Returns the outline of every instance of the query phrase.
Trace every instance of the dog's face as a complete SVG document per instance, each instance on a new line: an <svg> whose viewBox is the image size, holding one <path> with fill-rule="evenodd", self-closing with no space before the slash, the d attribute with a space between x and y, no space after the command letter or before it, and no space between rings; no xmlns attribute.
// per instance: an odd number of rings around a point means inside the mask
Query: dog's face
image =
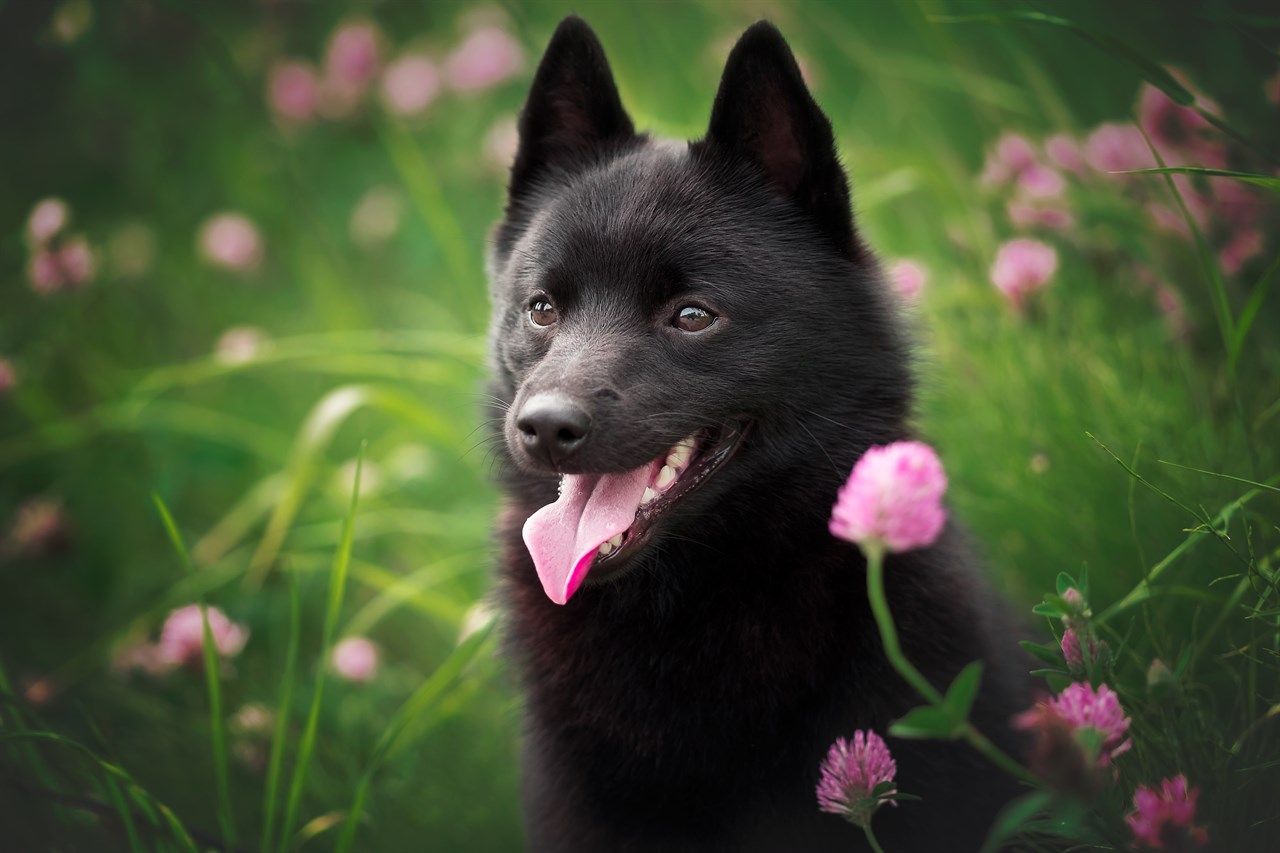
<svg viewBox="0 0 1280 853"><path fill-rule="evenodd" d="M494 308L491 343L499 393L508 403L503 433L510 457L527 474L560 480L560 498L532 515L523 533L549 597L563 604L586 578L599 579L635 563L664 528L697 516L745 478L790 470L801 476L833 449L844 459L849 437L832 434L832 425L861 407L868 423L901 421L907 382L874 283L874 264L854 234L846 179L837 159L830 124L811 98L787 45L771 25L759 23L745 33L728 60L705 139L687 144L654 141L636 133L620 101L600 44L585 23L572 17L561 24L542 60L520 121L520 147L512 172L507 216L497 229L491 262Z"/></svg>

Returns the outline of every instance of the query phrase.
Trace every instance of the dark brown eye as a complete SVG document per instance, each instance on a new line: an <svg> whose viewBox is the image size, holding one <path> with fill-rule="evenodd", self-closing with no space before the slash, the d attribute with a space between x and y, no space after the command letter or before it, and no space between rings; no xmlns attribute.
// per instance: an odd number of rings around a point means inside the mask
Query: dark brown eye
<svg viewBox="0 0 1280 853"><path fill-rule="evenodd" d="M697 306L689 305L679 309L672 322L675 327L685 332L696 333L704 330L711 326L716 320L716 315L705 309Z"/></svg>
<svg viewBox="0 0 1280 853"><path fill-rule="evenodd" d="M558 319L558 314L555 308L545 299L537 299L530 305L529 316L530 321L534 326L544 327L554 324Z"/></svg>

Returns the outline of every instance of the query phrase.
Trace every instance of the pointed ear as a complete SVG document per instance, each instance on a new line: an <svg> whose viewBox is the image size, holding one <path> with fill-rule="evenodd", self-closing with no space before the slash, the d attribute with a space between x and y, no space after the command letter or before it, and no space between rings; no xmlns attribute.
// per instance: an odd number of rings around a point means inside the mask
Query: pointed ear
<svg viewBox="0 0 1280 853"><path fill-rule="evenodd" d="M512 170L509 194L514 198L526 192L545 172L574 170L597 160L604 154L635 139L634 126L622 106L605 53L597 37L587 23L577 16L569 16L560 23L541 60L519 120L519 146Z"/></svg>
<svg viewBox="0 0 1280 853"><path fill-rule="evenodd" d="M807 89L794 56L777 28L764 20L748 28L730 53L713 107L707 136L696 146L704 156L731 157L747 162L762 173L773 192L797 204L829 236L842 254L854 261L859 254L859 244L854 234L847 181L837 156L832 126Z"/></svg>

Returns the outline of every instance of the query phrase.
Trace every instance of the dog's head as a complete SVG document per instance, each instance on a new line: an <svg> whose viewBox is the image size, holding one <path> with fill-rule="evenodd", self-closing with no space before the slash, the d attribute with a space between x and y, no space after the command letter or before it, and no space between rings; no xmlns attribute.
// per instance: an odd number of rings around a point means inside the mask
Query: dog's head
<svg viewBox="0 0 1280 853"><path fill-rule="evenodd" d="M582 19L568 18L559 26L540 64L520 120L520 147L511 174L507 215L496 231L490 260L494 307L491 335L494 374L506 409L503 438L512 460L528 475L560 479L560 498L529 517L524 536L549 596L563 604L588 574L602 577L642 555L656 532L696 515L749 478L814 485L827 507L839 478L872 440L896 437L908 409L909 380L891 315L884 307L874 261L855 233L846 178L837 157L831 124L813 100L785 40L764 21L747 30L729 56L704 139L686 144L658 141L637 133L622 105L600 42Z"/></svg>

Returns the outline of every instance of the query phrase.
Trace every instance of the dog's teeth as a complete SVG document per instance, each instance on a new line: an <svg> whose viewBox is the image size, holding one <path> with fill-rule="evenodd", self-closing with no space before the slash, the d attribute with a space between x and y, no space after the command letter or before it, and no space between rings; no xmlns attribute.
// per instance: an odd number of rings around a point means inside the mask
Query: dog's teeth
<svg viewBox="0 0 1280 853"><path fill-rule="evenodd" d="M615 549L620 547L622 543L623 539L623 534L619 534L614 537L607 542Z"/></svg>
<svg viewBox="0 0 1280 853"><path fill-rule="evenodd" d="M693 447L687 438L675 446L671 451L666 459L666 465L677 470L683 470L689 462L693 452Z"/></svg>
<svg viewBox="0 0 1280 853"><path fill-rule="evenodd" d="M655 484L656 488L660 490L664 490L672 484L676 478L676 471L670 466L664 465L661 469L656 479Z"/></svg>
<svg viewBox="0 0 1280 853"><path fill-rule="evenodd" d="M608 556L614 549L614 545L611 539L600 545L598 549L599 553Z"/></svg>
<svg viewBox="0 0 1280 853"><path fill-rule="evenodd" d="M642 495L641 504L646 504L655 499L657 494L652 487L646 487Z"/></svg>

